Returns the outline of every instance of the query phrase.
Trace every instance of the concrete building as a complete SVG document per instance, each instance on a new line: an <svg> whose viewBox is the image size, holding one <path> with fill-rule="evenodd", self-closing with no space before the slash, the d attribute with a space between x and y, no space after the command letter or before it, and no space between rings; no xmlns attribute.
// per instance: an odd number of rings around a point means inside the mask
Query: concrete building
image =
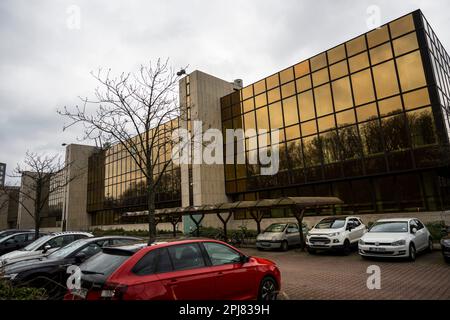
<svg viewBox="0 0 450 320"><path fill-rule="evenodd" d="M4 186L5 185L6 171L6 164L4 163L0 163L0 186Z"/></svg>
<svg viewBox="0 0 450 320"><path fill-rule="evenodd" d="M18 203L16 200L19 196L19 187L6 187L4 191L0 195L0 230L7 229L13 229L17 227L18 211Z"/></svg>

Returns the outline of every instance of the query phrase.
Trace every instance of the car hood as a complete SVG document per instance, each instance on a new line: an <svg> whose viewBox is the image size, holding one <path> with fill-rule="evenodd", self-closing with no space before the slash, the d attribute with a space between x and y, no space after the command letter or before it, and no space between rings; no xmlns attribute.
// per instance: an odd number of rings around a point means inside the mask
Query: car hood
<svg viewBox="0 0 450 320"><path fill-rule="evenodd" d="M56 250L56 247L55 249L51 249L45 253L42 252L42 250L32 251L19 250L11 252L0 257L0 266L3 265L33 258L37 258L45 256Z"/></svg>
<svg viewBox="0 0 450 320"><path fill-rule="evenodd" d="M276 265L276 263L274 261L264 258L252 256L251 259L254 259L258 264L271 265Z"/></svg>
<svg viewBox="0 0 450 320"><path fill-rule="evenodd" d="M403 240L407 238L407 233L397 233L367 232L369 233L365 233L361 239L364 241L375 242L392 242L400 240Z"/></svg>
<svg viewBox="0 0 450 320"><path fill-rule="evenodd" d="M283 237L283 233L281 232L262 232L264 233L260 233L257 237L257 240L271 240L275 237L276 239L280 239Z"/></svg>
<svg viewBox="0 0 450 320"><path fill-rule="evenodd" d="M47 257L41 257L39 258L34 258L24 259L14 263L10 263L2 267L2 271L6 274L10 274L23 272L28 270L35 269L43 267L55 266L61 264L64 260L56 259L50 259Z"/></svg>
<svg viewBox="0 0 450 320"><path fill-rule="evenodd" d="M331 233L342 232L343 230L343 228L329 229L318 229L312 228L314 229L309 230L308 234L311 235L327 235Z"/></svg>

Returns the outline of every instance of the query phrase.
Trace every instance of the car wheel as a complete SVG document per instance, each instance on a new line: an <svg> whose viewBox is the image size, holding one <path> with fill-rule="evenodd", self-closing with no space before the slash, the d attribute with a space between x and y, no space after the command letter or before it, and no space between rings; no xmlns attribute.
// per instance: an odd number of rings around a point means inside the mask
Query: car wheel
<svg viewBox="0 0 450 320"><path fill-rule="evenodd" d="M414 244L411 243L409 246L409 260L413 262L416 260L416 250Z"/></svg>
<svg viewBox="0 0 450 320"><path fill-rule="evenodd" d="M344 241L343 250L342 250L344 255L349 255L351 253L351 249L349 240L347 239Z"/></svg>
<svg viewBox="0 0 450 320"><path fill-rule="evenodd" d="M444 257L444 259L446 263L450 263L450 258L448 257Z"/></svg>
<svg viewBox="0 0 450 320"><path fill-rule="evenodd" d="M265 301L276 300L277 296L277 285L275 280L271 277L265 277L261 282L259 290L258 300L263 301Z"/></svg>
<svg viewBox="0 0 450 320"><path fill-rule="evenodd" d="M427 250L430 254L433 250L433 242L431 236L428 241L428 246Z"/></svg>
<svg viewBox="0 0 450 320"><path fill-rule="evenodd" d="M283 242L282 240L281 246L281 250L283 251L287 251L288 249L288 243L285 239Z"/></svg>
<svg viewBox="0 0 450 320"><path fill-rule="evenodd" d="M315 254L316 252L316 250L311 248L308 248L307 250L309 254Z"/></svg>

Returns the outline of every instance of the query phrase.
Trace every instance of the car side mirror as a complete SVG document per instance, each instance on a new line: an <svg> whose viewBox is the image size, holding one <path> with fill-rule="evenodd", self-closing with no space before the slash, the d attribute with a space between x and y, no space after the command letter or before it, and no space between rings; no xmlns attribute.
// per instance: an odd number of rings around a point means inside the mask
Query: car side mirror
<svg viewBox="0 0 450 320"><path fill-rule="evenodd" d="M51 246L47 244L48 245L45 245L43 249L43 253L49 252L47 251L52 248L51 247Z"/></svg>
<svg viewBox="0 0 450 320"><path fill-rule="evenodd" d="M350 231L354 228L354 225L352 224L348 224L347 226L347 230Z"/></svg>
<svg viewBox="0 0 450 320"><path fill-rule="evenodd" d="M411 233L414 234L418 233L417 232L417 230L415 227L411 229Z"/></svg>
<svg viewBox="0 0 450 320"><path fill-rule="evenodd" d="M75 262L78 263L82 263L86 258L86 254L81 252L80 252L76 254L75 257Z"/></svg>
<svg viewBox="0 0 450 320"><path fill-rule="evenodd" d="M240 258L240 262L243 264L249 262L250 259L251 258L245 255L241 255Z"/></svg>

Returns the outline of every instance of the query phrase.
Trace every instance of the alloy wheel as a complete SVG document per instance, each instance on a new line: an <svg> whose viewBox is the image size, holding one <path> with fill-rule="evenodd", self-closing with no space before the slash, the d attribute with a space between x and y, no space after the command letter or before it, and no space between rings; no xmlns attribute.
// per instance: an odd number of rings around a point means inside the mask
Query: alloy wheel
<svg viewBox="0 0 450 320"><path fill-rule="evenodd" d="M260 299L264 301L275 300L276 300L277 294L275 281L269 278L265 278L267 279L264 279L261 286Z"/></svg>

